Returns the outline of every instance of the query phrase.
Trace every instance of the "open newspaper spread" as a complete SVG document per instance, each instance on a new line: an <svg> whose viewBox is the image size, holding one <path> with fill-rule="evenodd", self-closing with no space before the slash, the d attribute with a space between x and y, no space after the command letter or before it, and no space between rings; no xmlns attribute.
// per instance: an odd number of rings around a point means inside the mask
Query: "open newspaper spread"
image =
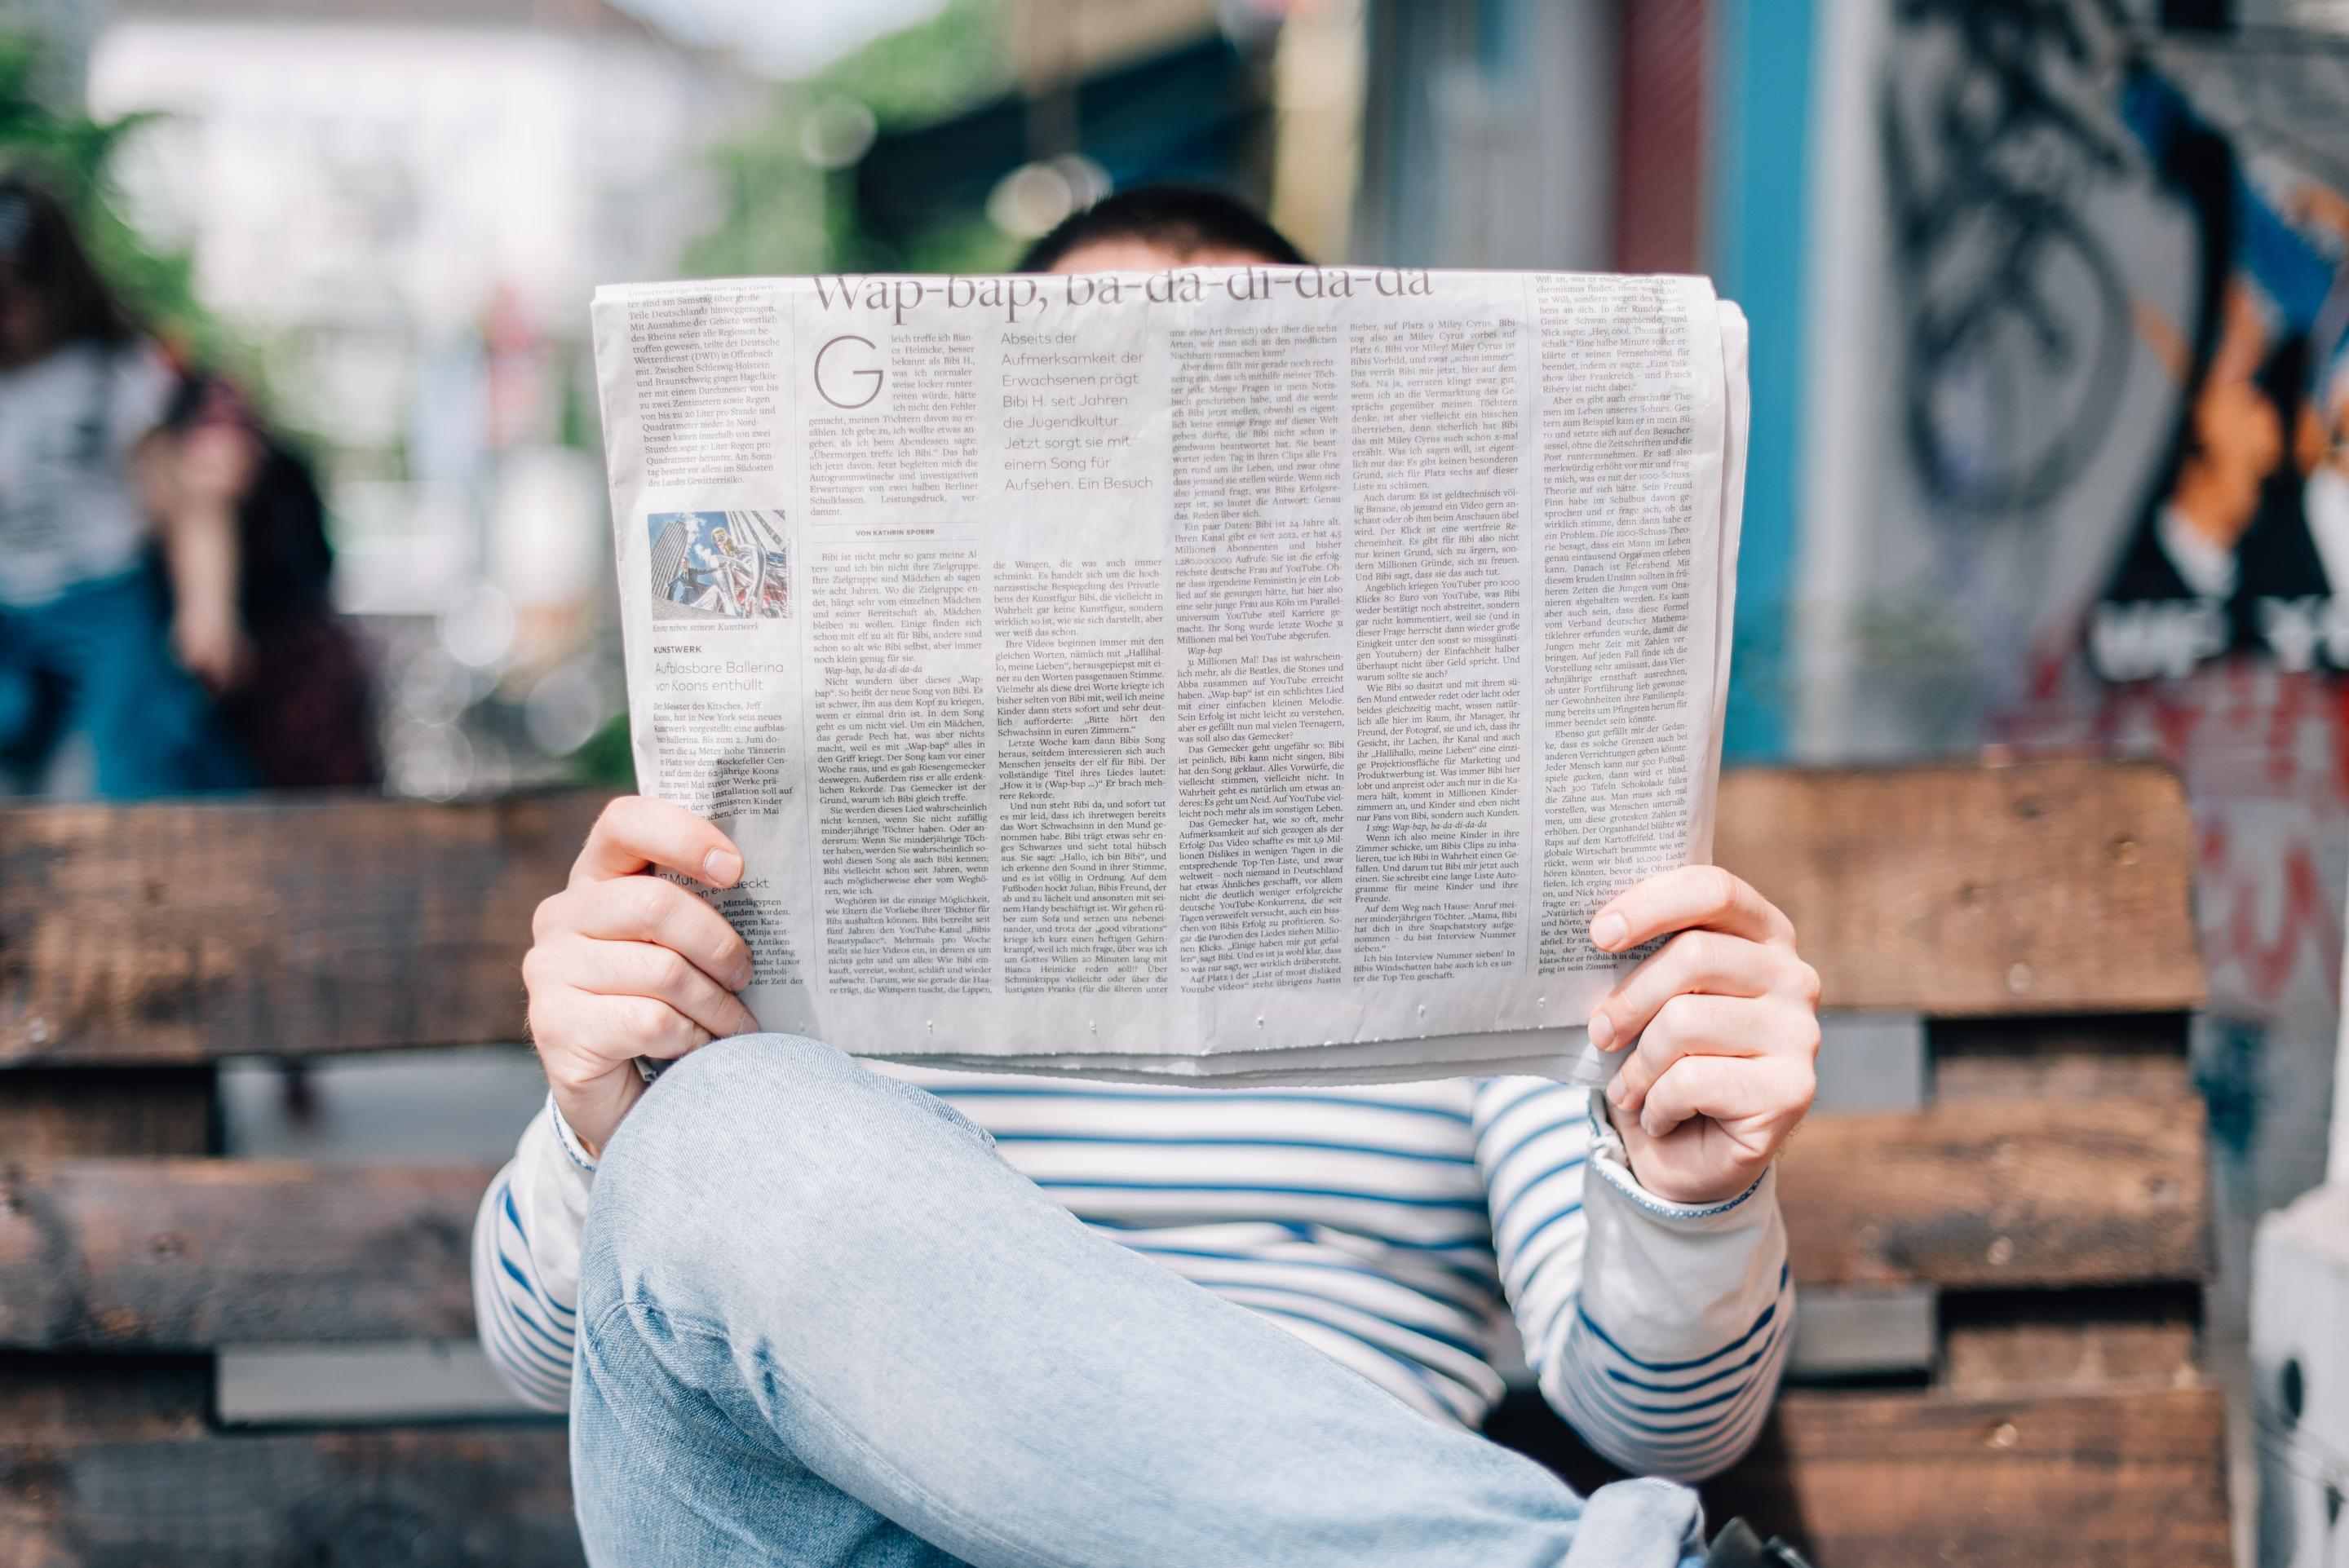
<svg viewBox="0 0 2349 1568"><path fill-rule="evenodd" d="M756 952L749 1005L766 1027L810 1034L853 1052L940 1066L1216 1082L1356 1081L1518 1070L1594 1083L1612 1063L1588 1047L1582 1023L1623 967L1587 940L1597 908L1638 878L1710 855L1747 425L1744 318L1699 278L1261 267L1041 277L827 277L605 287L593 305L639 785L715 820L745 851L742 884L712 898Z"/></svg>

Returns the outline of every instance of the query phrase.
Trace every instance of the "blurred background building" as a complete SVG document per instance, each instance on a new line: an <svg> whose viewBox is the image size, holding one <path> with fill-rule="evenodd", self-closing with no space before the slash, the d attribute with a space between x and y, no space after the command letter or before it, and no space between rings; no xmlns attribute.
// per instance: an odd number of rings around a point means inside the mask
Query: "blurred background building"
<svg viewBox="0 0 2349 1568"><path fill-rule="evenodd" d="M2333 1079L2349 841L2349 8L2318 0L0 0L0 22L36 45L6 90L53 120L35 151L84 147L57 128L124 123L79 169L87 196L135 235L148 307L252 380L277 425L304 438L327 482L344 603L379 648L393 788L439 797L626 768L611 737L622 706L585 302L595 283L686 273L1000 268L1028 239L1100 191L1154 179L1205 181L1254 198L1318 257L1429 265L1707 271L1752 316L1754 425L1741 573L1732 758L1820 761L2081 748L2164 756L2185 770L2202 820L2201 918L2215 991L2199 1047L2220 1155L2229 1332L2240 1332L2251 1219L2321 1181Z"/></svg>

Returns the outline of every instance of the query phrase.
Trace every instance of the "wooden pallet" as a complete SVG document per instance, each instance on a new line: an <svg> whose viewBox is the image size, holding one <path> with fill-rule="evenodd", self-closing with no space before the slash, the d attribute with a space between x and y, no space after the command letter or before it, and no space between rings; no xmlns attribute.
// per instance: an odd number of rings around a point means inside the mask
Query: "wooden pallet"
<svg viewBox="0 0 2349 1568"><path fill-rule="evenodd" d="M559 885L598 801L559 795L458 807L357 802L0 810L0 1567L371 1561L520 1567L576 1562L560 1428L533 1422L233 1432L214 1422L213 1357L221 1346L469 1336L468 1233L487 1171L426 1167L342 1169L218 1159L213 1065L229 1055L337 1053L513 1039L521 1029L517 965L536 900ZM1756 1453L1712 1489L1713 1505L1798 1541L1822 1566L1892 1563L2222 1564L2228 1553L2220 1400L2195 1372L2207 1214L2202 1112L2185 1075L2184 1016L2202 996L2186 892L2194 840L2177 780L2150 767L2058 762L1838 773L1748 772L1724 779L1719 856L1786 906L1835 1005L1924 1015L1932 1093L1910 1109L1817 1115L1788 1149L1782 1181L1798 1280L1811 1292L1930 1294L1936 1348L1917 1386L1790 1391ZM1588 1481L1594 1463L1515 1411L1505 1431Z"/></svg>

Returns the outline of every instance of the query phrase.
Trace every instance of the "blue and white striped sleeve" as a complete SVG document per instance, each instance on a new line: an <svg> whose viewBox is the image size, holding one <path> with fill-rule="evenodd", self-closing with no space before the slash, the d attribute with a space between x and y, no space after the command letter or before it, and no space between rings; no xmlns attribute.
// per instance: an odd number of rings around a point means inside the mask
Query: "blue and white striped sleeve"
<svg viewBox="0 0 2349 1568"><path fill-rule="evenodd" d="M478 1334L486 1354L510 1387L533 1406L554 1411L568 1410L575 1336L578 1256L595 1165L555 1111L552 1099L523 1131L513 1158L492 1181L476 1215L471 1271Z"/></svg>
<svg viewBox="0 0 2349 1568"><path fill-rule="evenodd" d="M1628 1471L1693 1481L1723 1470L1750 1448L1766 1418L1791 1344L1794 1299L1774 1168L1737 1198L1707 1206L1672 1203L1642 1189L1590 1091L1538 1079L1508 1078L1480 1084L1473 1108L1477 1162L1485 1184L1501 1278L1544 1398L1596 1450Z"/></svg>

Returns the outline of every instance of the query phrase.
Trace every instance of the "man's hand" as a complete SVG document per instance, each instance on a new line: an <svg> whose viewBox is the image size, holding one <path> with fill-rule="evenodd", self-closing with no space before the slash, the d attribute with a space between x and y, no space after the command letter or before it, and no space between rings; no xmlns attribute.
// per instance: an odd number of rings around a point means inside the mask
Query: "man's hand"
<svg viewBox="0 0 2349 1568"><path fill-rule="evenodd" d="M662 867L721 889L737 882L744 865L739 850L709 822L677 806L640 796L613 800L592 829L564 890L539 904L533 921L533 945L523 961L530 1029L563 1117L593 1153L598 1152L645 1088L635 1057L676 1058L718 1038L757 1030L757 1022L736 995L752 979L752 955L730 924L702 897L650 872Z"/></svg>
<svg viewBox="0 0 2349 1568"><path fill-rule="evenodd" d="M1633 1172L1646 1189L1670 1201L1704 1204L1732 1198L1754 1183L1810 1107L1815 1092L1819 976L1795 952L1794 928L1783 913L1738 878L1714 866L1690 866L1651 877L1608 903L1592 921L1591 938L1600 949L1620 953L1663 935L1671 939L1620 981L1589 1019L1592 1044L1609 1051L1637 1043L1606 1092L1611 1121L1622 1138Z"/></svg>

